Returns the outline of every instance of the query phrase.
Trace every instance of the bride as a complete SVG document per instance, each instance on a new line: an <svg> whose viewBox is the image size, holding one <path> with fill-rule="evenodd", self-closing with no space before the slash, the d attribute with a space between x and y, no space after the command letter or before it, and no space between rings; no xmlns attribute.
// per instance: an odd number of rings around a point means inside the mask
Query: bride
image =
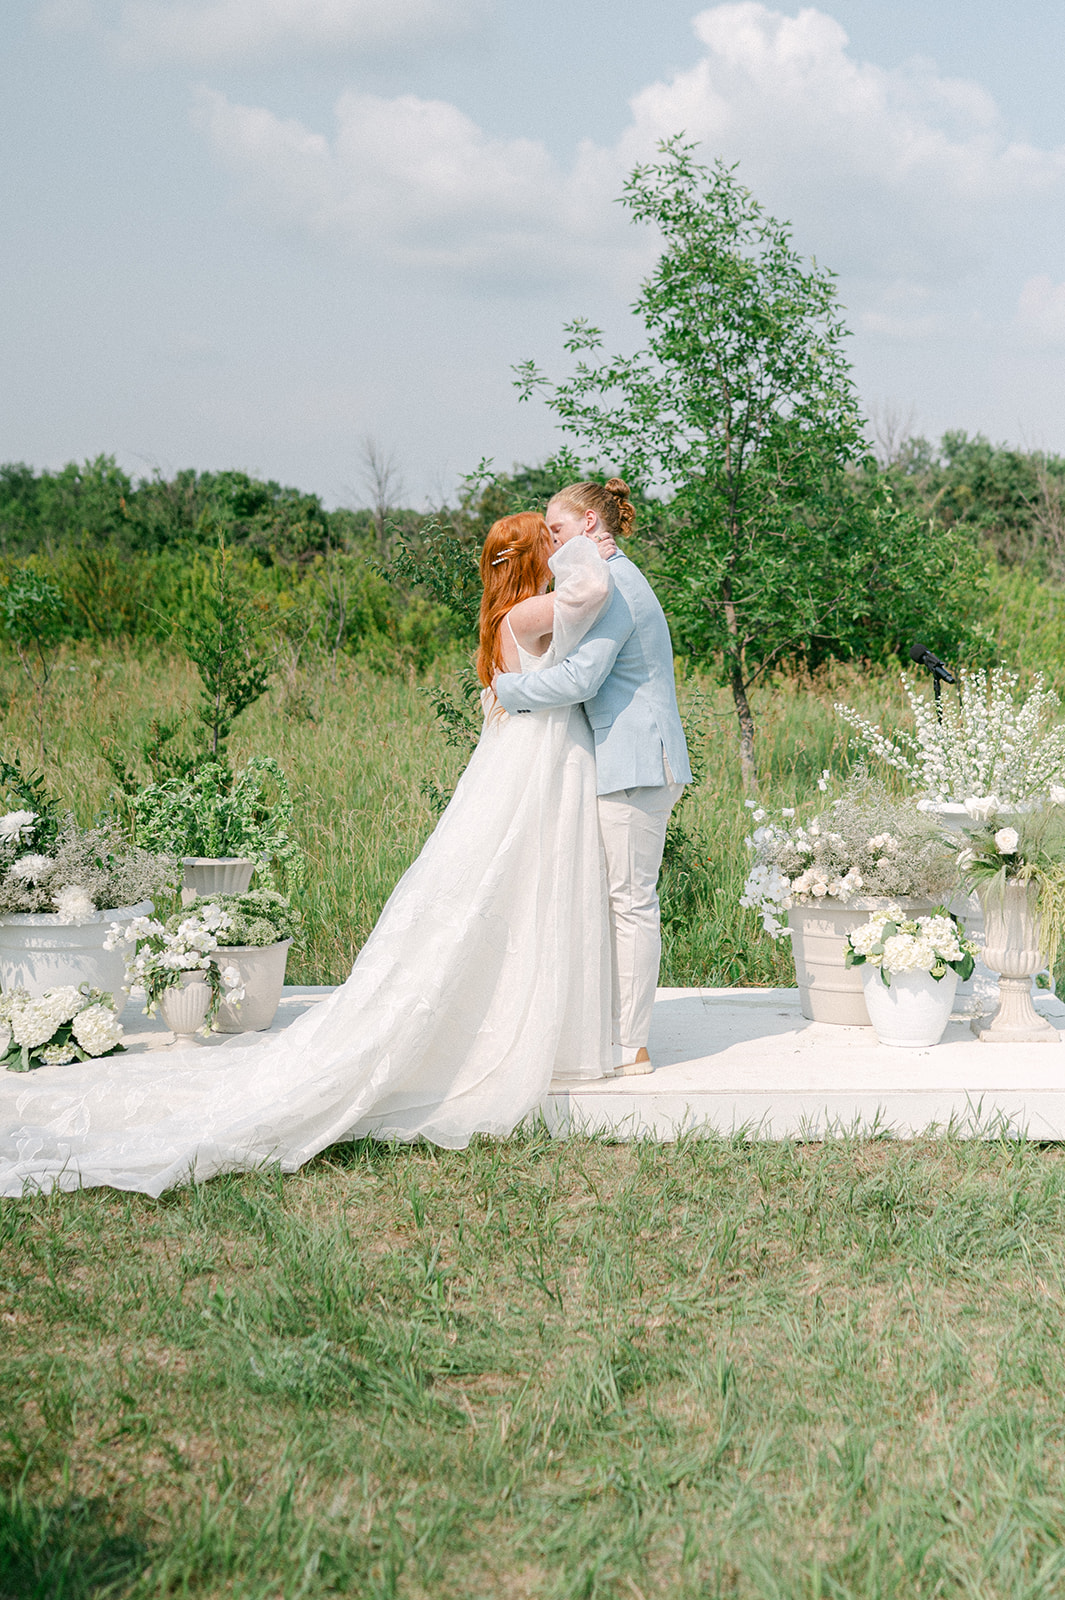
<svg viewBox="0 0 1065 1600"><path fill-rule="evenodd" d="M579 706L508 717L489 689L495 671L538 671L564 657L606 608L613 587L608 565L588 538L574 538L552 555L548 525L527 512L494 523L481 554L482 599L478 664L486 716L478 746L433 834L390 898L344 985L276 1036L243 1036L211 1050L121 1056L38 1071L0 1084L0 1194L101 1185L158 1195L174 1185L271 1163L292 1172L334 1142L368 1136L462 1148L476 1132L504 1136L542 1102L552 1077L571 1081L610 1075L610 961L598 831L593 739Z"/></svg>

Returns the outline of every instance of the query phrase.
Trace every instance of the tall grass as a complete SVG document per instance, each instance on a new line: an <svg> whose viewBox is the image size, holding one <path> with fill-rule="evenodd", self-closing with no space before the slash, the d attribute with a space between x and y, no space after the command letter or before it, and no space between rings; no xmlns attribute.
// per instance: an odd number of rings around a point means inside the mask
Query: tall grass
<svg viewBox="0 0 1065 1600"><path fill-rule="evenodd" d="M292 782L298 829L309 860L305 937L290 959L291 982L342 982L398 877L418 852L434 823L423 785L453 786L462 756L447 747L426 696L413 677L382 676L341 659L334 675L327 666L290 673L239 721L231 746L235 763L251 754L275 753ZM707 777L686 802L684 820L706 874L684 916L667 922L663 982L682 985L791 983L790 955L761 935L756 919L736 905L747 861L742 839L750 826L739 785L733 718L726 697L694 679L680 686ZM197 681L182 658L145 648L79 646L65 653L49 702L47 773L56 790L84 819L112 803L112 777L103 753L108 741L126 757L138 749L153 717L172 721L195 703ZM759 710L765 798L787 802L812 793L822 768L847 765L846 733L831 705L841 694L877 714L900 697L894 680L880 675L870 683L842 669L806 683L784 682L765 693ZM0 657L0 689L8 704L2 747L35 758L32 706L22 691L16 662Z"/></svg>

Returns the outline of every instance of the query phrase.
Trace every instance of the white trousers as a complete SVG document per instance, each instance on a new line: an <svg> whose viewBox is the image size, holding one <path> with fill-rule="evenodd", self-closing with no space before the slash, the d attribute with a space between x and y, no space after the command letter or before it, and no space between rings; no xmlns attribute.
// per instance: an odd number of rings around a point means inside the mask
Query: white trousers
<svg viewBox="0 0 1065 1600"><path fill-rule="evenodd" d="M599 823L606 864L612 956L612 1031L615 1065L631 1062L640 1048L647 1045L661 957L660 912L657 885L669 816L684 787L671 781L663 785L637 787L598 796ZM672 778L667 764L666 777Z"/></svg>

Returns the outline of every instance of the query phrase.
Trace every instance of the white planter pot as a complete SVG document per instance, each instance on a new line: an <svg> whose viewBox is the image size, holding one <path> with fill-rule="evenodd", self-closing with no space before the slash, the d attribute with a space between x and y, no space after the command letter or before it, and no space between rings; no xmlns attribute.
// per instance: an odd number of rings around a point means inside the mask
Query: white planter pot
<svg viewBox="0 0 1065 1600"><path fill-rule="evenodd" d="M186 904L197 895L243 894L248 890L256 863L245 858L212 858L182 857L183 873L182 900Z"/></svg>
<svg viewBox="0 0 1065 1600"><path fill-rule="evenodd" d="M894 903L914 917L932 911L934 902L924 899L903 898L898 900L862 899L844 904L826 897L813 905L790 907L788 916L802 1015L809 1019L838 1025L869 1026L870 1022L863 991L861 968L846 968L846 941L850 932L868 921L871 913Z"/></svg>
<svg viewBox="0 0 1065 1600"><path fill-rule="evenodd" d="M185 1048L204 1045L204 1039L198 1032L203 1026L212 998L211 989L200 971L181 972L177 983L164 991L159 1001L159 1008L167 1027L174 1033L174 1047Z"/></svg>
<svg viewBox="0 0 1065 1600"><path fill-rule="evenodd" d="M146 901L134 906L100 911L82 923L63 923L57 913L14 914L0 917L0 989L7 991L22 986L35 996L57 986L85 984L115 996L118 1011L124 1006L125 959L123 950L106 951L103 947L112 923L124 923L152 912L152 902Z"/></svg>
<svg viewBox="0 0 1065 1600"><path fill-rule="evenodd" d="M1000 1006L991 1020L974 1020L971 1027L981 1040L988 1042L1058 1042L1061 1036L1052 1024L1036 1012L1032 1003L1032 976L1046 966L1046 955L1041 949L1037 885L1007 881L1001 893L993 888L981 893L986 929L986 938L983 956L988 967L999 974Z"/></svg>
<svg viewBox="0 0 1065 1600"><path fill-rule="evenodd" d="M233 965L240 973L245 995L239 1004L222 999L214 1026L215 1032L230 1033L265 1030L269 1028L276 1014L282 993L288 952L293 940L288 939L263 947L220 947L217 953L220 966Z"/></svg>
<svg viewBox="0 0 1065 1600"><path fill-rule="evenodd" d="M923 970L891 974L890 987L884 984L880 968L866 964L857 969L861 976L869 1016L880 1043L897 1048L925 1048L939 1043L949 1020L955 996L957 975L951 968L939 981Z"/></svg>

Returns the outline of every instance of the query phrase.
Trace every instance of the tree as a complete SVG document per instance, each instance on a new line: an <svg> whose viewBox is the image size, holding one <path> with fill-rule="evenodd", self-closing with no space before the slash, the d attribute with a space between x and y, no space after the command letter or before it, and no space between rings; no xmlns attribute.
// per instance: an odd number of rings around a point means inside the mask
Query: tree
<svg viewBox="0 0 1065 1600"><path fill-rule="evenodd" d="M13 569L6 585L0 593L0 619L33 690L35 703L38 741L38 758L43 762L45 751L45 704L59 646L69 636L70 624L69 614L60 590L53 581L30 565Z"/></svg>
<svg viewBox="0 0 1065 1600"><path fill-rule="evenodd" d="M390 548L389 514L397 503L402 484L400 471L395 455L381 446L374 438L368 436L363 439L360 449L362 479L371 496L371 508L376 534L378 560L383 562L388 560Z"/></svg>
<svg viewBox="0 0 1065 1600"><path fill-rule="evenodd" d="M562 427L643 486L655 485L672 497L673 527L662 558L672 614L689 651L716 665L733 692L745 785L757 785L750 688L779 665L815 654L849 613L869 570L871 517L856 517L859 501L847 488L847 469L869 455L843 342L846 336L832 274L794 252L787 227L768 215L725 163L700 166L688 146L676 137L660 146L661 160L633 170L621 199L635 220L656 226L666 247L633 306L647 329L647 348L634 356L588 360L603 345L602 333L581 319L567 326L565 348L579 357L571 379L551 386L530 361L517 369L522 398L543 387Z"/></svg>
<svg viewBox="0 0 1065 1600"><path fill-rule="evenodd" d="M266 651L264 617L233 573L232 557L223 537L219 537L210 583L205 590L199 612L180 629L184 649L198 671L202 687L199 711L202 739L210 756L217 761L222 755L235 718L264 694L274 670L273 654Z"/></svg>

